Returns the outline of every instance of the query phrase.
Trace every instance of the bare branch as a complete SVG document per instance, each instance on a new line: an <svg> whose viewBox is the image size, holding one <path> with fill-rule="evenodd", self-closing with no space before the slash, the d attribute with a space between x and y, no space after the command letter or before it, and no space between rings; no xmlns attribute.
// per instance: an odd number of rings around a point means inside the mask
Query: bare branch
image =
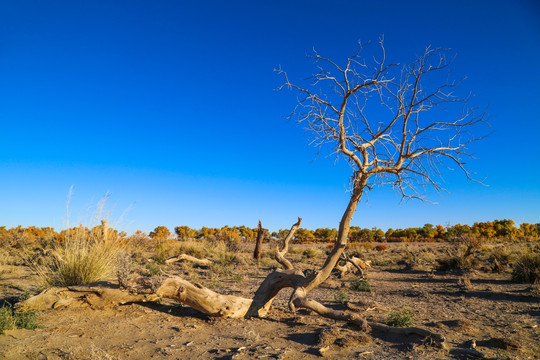
<svg viewBox="0 0 540 360"><path fill-rule="evenodd" d="M289 243L290 241L301 224L302 218L298 217L298 221L291 228L288 234L283 241L281 248L277 247L275 252L276 260L286 269L290 270L294 268L288 259L285 258L285 255L288 251Z"/></svg>

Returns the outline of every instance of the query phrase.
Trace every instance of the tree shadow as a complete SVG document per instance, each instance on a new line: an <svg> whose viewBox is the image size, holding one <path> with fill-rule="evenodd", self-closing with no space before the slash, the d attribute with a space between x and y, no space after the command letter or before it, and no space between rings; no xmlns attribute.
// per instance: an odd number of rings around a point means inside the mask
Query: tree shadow
<svg viewBox="0 0 540 360"><path fill-rule="evenodd" d="M439 291L432 291L429 293L436 295L443 295L453 297L463 297L468 299L473 298L495 301L506 301L521 302L540 303L540 298L535 297L521 294L513 294L504 292L484 291L473 291L467 290L452 292L454 291L446 291L443 290Z"/></svg>
<svg viewBox="0 0 540 360"><path fill-rule="evenodd" d="M304 345L312 346L316 344L317 336L318 336L318 332L314 331L315 332L307 332L288 334L286 337L287 340L293 341L298 343Z"/></svg>
<svg viewBox="0 0 540 360"><path fill-rule="evenodd" d="M212 317L189 306L184 306L179 303L175 304L162 304L155 302L134 302L134 304L156 311L168 314L177 317L188 317L195 318L201 320L208 321L212 321L216 317Z"/></svg>

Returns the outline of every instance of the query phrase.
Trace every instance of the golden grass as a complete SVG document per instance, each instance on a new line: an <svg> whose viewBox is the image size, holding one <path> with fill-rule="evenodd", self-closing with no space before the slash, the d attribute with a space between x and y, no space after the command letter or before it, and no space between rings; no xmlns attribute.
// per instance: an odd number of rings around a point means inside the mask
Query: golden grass
<svg viewBox="0 0 540 360"><path fill-rule="evenodd" d="M113 278L115 274L115 268L119 250L123 247L123 243L119 237L113 233L105 231L91 231L81 226L69 232L65 240L62 244L56 246L49 262L41 265L35 265L37 271L41 279L45 286L60 286L81 285L103 280L107 280Z"/></svg>

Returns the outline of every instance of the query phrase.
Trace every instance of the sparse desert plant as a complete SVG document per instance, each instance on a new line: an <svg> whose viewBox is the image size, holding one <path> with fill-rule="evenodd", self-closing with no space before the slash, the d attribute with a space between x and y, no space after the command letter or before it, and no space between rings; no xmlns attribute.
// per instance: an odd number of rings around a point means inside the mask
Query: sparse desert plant
<svg viewBox="0 0 540 360"><path fill-rule="evenodd" d="M360 244L361 248L362 248L367 251L373 250L374 246L370 243L362 243Z"/></svg>
<svg viewBox="0 0 540 360"><path fill-rule="evenodd" d="M11 306L4 304L0 309L0 334L4 334L5 331L13 329L15 326L15 321L11 307Z"/></svg>
<svg viewBox="0 0 540 360"><path fill-rule="evenodd" d="M159 264L163 264L167 258L174 256L181 253L181 243L175 240L171 239L162 240L156 244L155 249L155 254L151 257L153 261Z"/></svg>
<svg viewBox="0 0 540 360"><path fill-rule="evenodd" d="M392 312L388 316L385 322L387 325L397 327L408 327L414 324L412 311L408 307L404 307L400 309Z"/></svg>
<svg viewBox="0 0 540 360"><path fill-rule="evenodd" d="M512 254L506 249L501 247L497 247L492 250L488 258L488 262L490 267L492 271L500 273L506 270L508 265L512 262L513 258L513 254Z"/></svg>
<svg viewBox="0 0 540 360"><path fill-rule="evenodd" d="M214 257L214 264L217 265L224 267L228 267L234 264L236 258L236 254L227 250L217 250Z"/></svg>
<svg viewBox="0 0 540 360"><path fill-rule="evenodd" d="M353 279L350 284L350 288L355 291L364 292L371 292L373 291L371 286L367 280L361 279Z"/></svg>
<svg viewBox="0 0 540 360"><path fill-rule="evenodd" d="M514 265L512 272L512 280L516 282L525 283L534 283L540 280L540 254L531 252L527 252L519 256Z"/></svg>
<svg viewBox="0 0 540 360"><path fill-rule="evenodd" d="M9 303L5 303L0 309L0 334L2 334L7 330L18 328L27 329L35 329L41 326L37 322L38 312L34 310L21 308L22 309L13 310L13 307Z"/></svg>
<svg viewBox="0 0 540 360"><path fill-rule="evenodd" d="M149 285L153 293L156 293L157 289L161 286L164 280L163 276L161 275L154 275L156 276L152 276L149 281Z"/></svg>
<svg viewBox="0 0 540 360"><path fill-rule="evenodd" d="M342 290L339 290L335 292L334 296L334 300L338 303L343 304L349 301L349 297L348 293Z"/></svg>
<svg viewBox="0 0 540 360"><path fill-rule="evenodd" d="M157 264L160 265L164 264L166 259L168 258L167 254L161 251L160 251L155 254L151 256L151 260Z"/></svg>
<svg viewBox="0 0 540 360"><path fill-rule="evenodd" d="M114 274L118 251L122 248L123 244L119 237L106 231L106 222L103 221L105 231L91 231L82 225L67 232L64 241L56 247L52 255L50 262L46 264L36 265L36 269L43 283L47 286L64 286L88 284L94 282L102 280L110 279Z"/></svg>
<svg viewBox="0 0 540 360"><path fill-rule="evenodd" d="M312 259L320 257L322 254L321 250L317 248L313 247L310 247L303 251L302 256L305 258Z"/></svg>
<svg viewBox="0 0 540 360"><path fill-rule="evenodd" d="M26 329L30 329L30 330L42 327L38 324L37 320L39 313L37 310L21 308L14 311L15 325L17 328Z"/></svg>
<svg viewBox="0 0 540 360"><path fill-rule="evenodd" d="M277 263L275 260L266 258L262 258L260 262L261 267L277 268Z"/></svg>
<svg viewBox="0 0 540 360"><path fill-rule="evenodd" d="M145 267L148 271L148 276L155 276L161 273L159 266L154 263L147 263Z"/></svg>
<svg viewBox="0 0 540 360"><path fill-rule="evenodd" d="M468 235L464 235L457 240L458 244L449 256L437 260L438 264L438 269L442 271L461 270L465 270L477 267L479 263L477 255L478 251L481 249L485 239L477 237L473 237Z"/></svg>
<svg viewBox="0 0 540 360"><path fill-rule="evenodd" d="M380 252L388 250L388 246L383 244L380 244L375 246L375 250Z"/></svg>
<svg viewBox="0 0 540 360"><path fill-rule="evenodd" d="M205 247L204 244L191 242L184 242L180 244L179 253L181 253L193 256L200 259L205 258L206 254L207 256L208 251Z"/></svg>
<svg viewBox="0 0 540 360"><path fill-rule="evenodd" d="M244 275L239 273L233 275L233 281L237 283L240 283L244 281Z"/></svg>
<svg viewBox="0 0 540 360"><path fill-rule="evenodd" d="M448 256L437 260L438 264L438 265L437 269L443 271L449 271L454 270L461 269L461 264L460 259L456 256Z"/></svg>
<svg viewBox="0 0 540 360"><path fill-rule="evenodd" d="M118 283L121 288L128 288L128 283L131 270L132 263L130 254L125 251L119 251L117 258L116 270Z"/></svg>

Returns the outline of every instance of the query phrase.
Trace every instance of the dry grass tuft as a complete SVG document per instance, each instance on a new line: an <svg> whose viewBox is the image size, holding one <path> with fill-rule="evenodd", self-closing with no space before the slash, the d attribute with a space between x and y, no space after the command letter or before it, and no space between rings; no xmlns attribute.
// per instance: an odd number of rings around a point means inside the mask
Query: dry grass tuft
<svg viewBox="0 0 540 360"><path fill-rule="evenodd" d="M47 263L35 266L40 277L45 286L66 286L87 284L98 281L114 278L118 252L123 246L121 239L117 235L106 232L106 226L104 231L89 230L81 225L79 227L68 231L64 242L55 248L51 260Z"/></svg>
<svg viewBox="0 0 540 360"><path fill-rule="evenodd" d="M512 275L512 280L516 282L525 283L534 283L540 281L540 254L536 253L528 252L521 255L516 261L513 268Z"/></svg>

